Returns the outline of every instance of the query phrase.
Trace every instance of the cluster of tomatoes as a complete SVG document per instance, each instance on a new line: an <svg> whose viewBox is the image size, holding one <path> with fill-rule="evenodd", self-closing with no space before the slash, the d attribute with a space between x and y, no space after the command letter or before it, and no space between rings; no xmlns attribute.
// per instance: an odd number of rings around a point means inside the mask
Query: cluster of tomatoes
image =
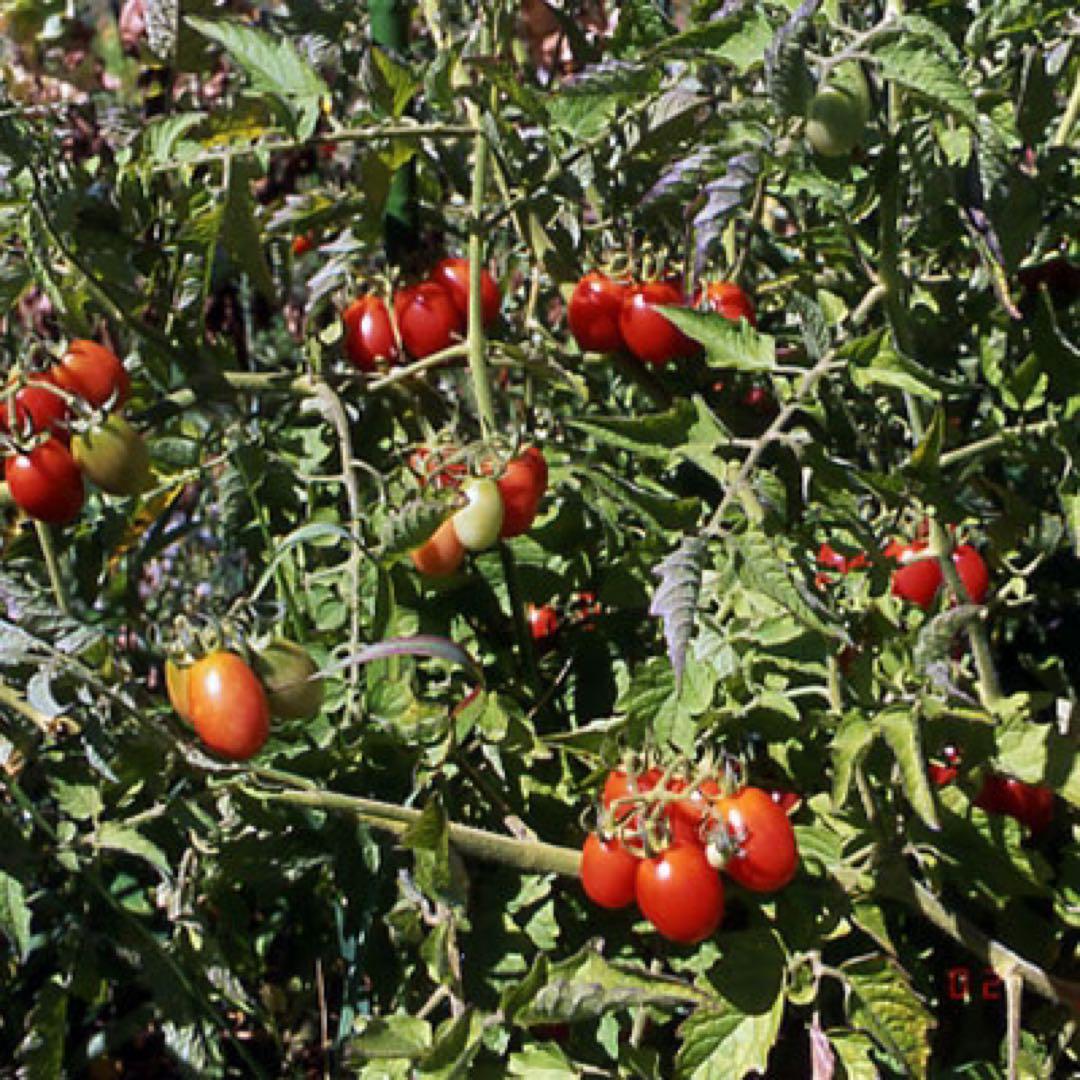
<svg viewBox="0 0 1080 1080"><path fill-rule="evenodd" d="M939 560L928 553L928 544L921 540L906 542L893 540L885 548L882 555L898 564L891 577L891 593L926 610L933 605L945 581ZM984 603L989 592L990 576L986 562L976 548L966 543L957 546L952 554L953 563L970 601L976 604ZM817 560L821 567L844 574L870 566L865 552L847 558L826 542L819 550ZM817 574L817 585L824 586L829 580L827 571Z"/></svg>
<svg viewBox="0 0 1080 1080"><path fill-rule="evenodd" d="M167 695L175 711L185 723L190 724L205 745L221 756L233 760L246 760L257 754L269 737L271 716L281 720L309 720L317 716L323 704L324 686L313 658L301 645L279 636L255 652L250 661L234 651L218 648L191 662L167 660L165 670Z"/></svg>
<svg viewBox="0 0 1080 1080"><path fill-rule="evenodd" d="M52 524L67 524L79 514L85 499L84 476L106 493L121 496L136 495L148 489L151 480L149 454L143 439L119 412L130 392L130 379L119 358L108 348L89 340L73 340L59 361L46 370L17 378L8 384L0 411L0 427L8 451L3 468L11 499L30 517Z"/></svg>
<svg viewBox="0 0 1080 1080"><path fill-rule="evenodd" d="M1052 822L1054 814L1054 793L1049 787L1034 785L996 773L988 773L972 803L988 813L1011 816L1035 835L1045 831ZM956 745L948 744L941 749L942 763L932 762L928 768L929 777L936 787L949 786L959 775L962 756Z"/></svg>
<svg viewBox="0 0 1080 1080"><path fill-rule="evenodd" d="M569 300L568 319L572 334L583 351L610 353L626 350L639 360L657 366L662 366L673 360L695 355L701 347L673 324L659 309L663 307L702 306L733 321L744 319L756 327L756 315L752 301L736 283L723 281L709 283L690 300L680 284L673 280L655 280L644 283L612 278L598 271L588 273L578 281Z"/></svg>
<svg viewBox="0 0 1080 1080"><path fill-rule="evenodd" d="M664 938L682 944L695 944L714 934L724 913L724 888L720 871L750 891L768 893L786 886L795 875L799 860L795 833L788 816L789 801L775 798L763 789L749 785L732 787L711 777L695 780L654 767L643 770L619 769L609 773L603 789L599 830L588 835L583 848L580 875L585 894L600 907L617 910L634 903Z"/></svg>
<svg viewBox="0 0 1080 1080"><path fill-rule="evenodd" d="M526 618L530 635L538 650L545 651L553 646L565 620L585 631L595 630L597 616L603 615L603 606L593 591L581 591L573 594L567 607L550 603L540 604L529 603L526 607Z"/></svg>
<svg viewBox="0 0 1080 1080"><path fill-rule="evenodd" d="M530 446L508 461L500 475L494 476L489 462L483 463L488 475L468 477L465 462L452 456L443 462L438 454L423 450L413 455L414 468L418 469L422 483L457 489L464 504L452 512L423 544L411 552L413 564L425 576L440 578L456 573L468 551L477 552L491 548L498 540L522 536L533 524L548 483L548 466L542 451Z"/></svg>
<svg viewBox="0 0 1080 1080"><path fill-rule="evenodd" d="M379 366L397 364L403 351L411 358L419 360L445 350L464 336L468 321L469 263L466 258L445 258L436 265L426 280L397 290L392 299L393 316L382 296L369 292L353 300L343 312L345 351L352 364L361 371L372 372ZM498 317L501 305L501 293L498 285L487 269L481 269L481 294L482 324L488 329Z"/></svg>

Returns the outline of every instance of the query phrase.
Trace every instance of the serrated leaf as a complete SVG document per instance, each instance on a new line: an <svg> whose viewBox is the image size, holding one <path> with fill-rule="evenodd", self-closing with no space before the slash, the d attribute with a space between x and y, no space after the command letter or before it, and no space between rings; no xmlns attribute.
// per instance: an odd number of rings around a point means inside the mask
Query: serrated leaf
<svg viewBox="0 0 1080 1080"><path fill-rule="evenodd" d="M21 959L25 959L30 945L31 912L27 902L25 889L21 882L0 869L0 931L8 940Z"/></svg>
<svg viewBox="0 0 1080 1080"><path fill-rule="evenodd" d="M814 83L805 58L805 44L815 15L820 5L820 0L803 0L783 26L778 30L770 47L765 53L765 70L767 91L777 113L781 119L804 115L814 90Z"/></svg>
<svg viewBox="0 0 1080 1080"><path fill-rule="evenodd" d="M936 831L940 828L936 805L932 794L921 744L921 734L919 718L906 710L891 709L878 716L876 721L900 768L904 791L909 802L926 825Z"/></svg>
<svg viewBox="0 0 1080 1080"><path fill-rule="evenodd" d="M428 1053L432 1046L431 1025L423 1019L405 1015L395 1015L385 1017L363 1018L358 1021L359 1030L346 1040L346 1053L366 1059L399 1058L417 1059Z"/></svg>
<svg viewBox="0 0 1080 1080"><path fill-rule="evenodd" d="M913 654L913 660L917 668L924 670L950 657L953 644L957 636L971 623L981 618L984 609L977 605L963 604L941 612L923 626L919 634Z"/></svg>
<svg viewBox="0 0 1080 1080"><path fill-rule="evenodd" d="M90 836L90 840L96 848L124 853L140 859L150 864L165 877L171 876L171 871L167 856L159 847L138 831L125 825L121 822L106 822Z"/></svg>
<svg viewBox="0 0 1080 1080"><path fill-rule="evenodd" d="M424 544L442 523L454 503L452 497L448 495L441 499L430 498L418 499L407 503L390 514L383 527L381 539L381 555L384 561L400 556Z"/></svg>
<svg viewBox="0 0 1080 1080"><path fill-rule="evenodd" d="M575 140L586 141L596 139L609 130L618 113L628 105L655 91L660 83L656 66L612 61L588 68L577 77L563 84L548 105L549 122Z"/></svg>
<svg viewBox="0 0 1080 1080"><path fill-rule="evenodd" d="M68 994L60 983L59 976L53 976L38 992L34 1003L27 1016L27 1034L16 1049L15 1058L20 1067L18 1073L20 1080L53 1080L64 1075L65 1039L67 1032Z"/></svg>
<svg viewBox="0 0 1080 1080"><path fill-rule="evenodd" d="M651 615L662 619L669 658L675 673L677 687L681 683L686 661L686 653L693 633L697 604L703 580L706 543L699 537L685 537L677 550L666 556L652 572L661 579L651 601L649 610Z"/></svg>
<svg viewBox="0 0 1080 1080"><path fill-rule="evenodd" d="M656 309L687 335L704 346L710 363L729 369L758 372L771 370L775 365L775 343L772 337L759 333L744 319L736 323L719 314L669 306L661 306Z"/></svg>
<svg viewBox="0 0 1080 1080"><path fill-rule="evenodd" d="M680 1080L740 1080L753 1072L765 1072L770 1051L775 1043L783 1013L783 996L777 998L768 1012L746 1015L735 1009L720 1011L702 1008L696 1011L679 1028L681 1043L676 1057L675 1076Z"/></svg>
<svg viewBox="0 0 1080 1080"><path fill-rule="evenodd" d="M691 402L681 399L666 412L633 417L598 417L588 421L570 420L569 425L590 435L600 443L665 461L669 459L669 451L682 445L688 440L690 431L698 417L697 411Z"/></svg>
<svg viewBox="0 0 1080 1080"><path fill-rule="evenodd" d="M902 38L872 48L883 78L926 99L932 106L952 113L973 126L978 123L978 113L974 98L956 65L942 55L926 42Z"/></svg>
<svg viewBox="0 0 1080 1080"><path fill-rule="evenodd" d="M401 117L420 88L421 84L404 65L397 62L384 50L373 47L370 54L371 66L368 72L368 80L372 87L372 96L389 115L396 119Z"/></svg>
<svg viewBox="0 0 1080 1080"><path fill-rule="evenodd" d="M945 410L938 404L920 442L911 455L907 463L908 467L918 475L925 478L934 476L937 472L940 456L944 443L946 424Z"/></svg>
<svg viewBox="0 0 1080 1080"><path fill-rule="evenodd" d="M313 134L319 117L323 99L329 96L329 89L323 80L297 51L290 40L234 21L204 19L188 15L184 21L205 37L221 46L249 77L255 91L269 96L271 102L278 105L278 113L297 139L306 140Z"/></svg>
<svg viewBox="0 0 1080 1080"><path fill-rule="evenodd" d="M695 213L692 221L695 255L695 270L700 273L729 218L749 201L762 169L762 156L754 152L743 152L730 159L724 175L707 183L701 192L705 202Z"/></svg>
<svg viewBox="0 0 1080 1080"><path fill-rule="evenodd" d="M811 363L816 363L825 353L829 347L828 321L822 308L817 302L804 294L797 291L790 294L788 301L789 305L798 315L807 356Z"/></svg>
<svg viewBox="0 0 1080 1080"><path fill-rule="evenodd" d="M838 811L846 804L855 769L869 751L878 734L873 726L858 713L848 713L843 720L832 739L833 782L831 794L832 807Z"/></svg>
<svg viewBox="0 0 1080 1080"><path fill-rule="evenodd" d="M850 981L849 1018L852 1026L866 1031L882 1049L914 1078L926 1078L931 1045L931 1035L936 1023L911 986L907 976L899 964L886 957L870 957L845 963L842 968Z"/></svg>

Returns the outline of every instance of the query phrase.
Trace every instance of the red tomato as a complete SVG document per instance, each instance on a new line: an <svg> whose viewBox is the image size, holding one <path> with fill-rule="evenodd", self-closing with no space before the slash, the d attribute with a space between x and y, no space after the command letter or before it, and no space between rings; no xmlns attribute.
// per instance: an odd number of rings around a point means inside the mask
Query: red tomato
<svg viewBox="0 0 1080 1080"><path fill-rule="evenodd" d="M708 306L715 312L734 322L744 318L752 325L756 327L756 313L753 303L743 289L733 282L723 281L708 283L705 288L705 299Z"/></svg>
<svg viewBox="0 0 1080 1080"><path fill-rule="evenodd" d="M547 487L548 469L543 453L537 447L529 447L524 453L509 462L497 483L504 507L504 515L500 535L504 538L518 537L528 531L536 517L541 499Z"/></svg>
<svg viewBox="0 0 1080 1080"><path fill-rule="evenodd" d="M559 625L557 613L551 605L537 606L531 603L527 605L526 616L531 636L533 640L539 643L547 642L557 633Z"/></svg>
<svg viewBox="0 0 1080 1080"><path fill-rule="evenodd" d="M30 375L25 384L14 393L15 424L13 429L10 424L11 400L0 401L0 431L12 431L16 433L35 433L47 431L66 442L70 439L65 423L69 415L68 407L62 396L49 388L54 383L48 372Z"/></svg>
<svg viewBox="0 0 1080 1080"><path fill-rule="evenodd" d="M950 785L956 778L958 774L958 769L954 766L936 764L931 762L928 766L928 775L931 782L934 786L943 787Z"/></svg>
<svg viewBox="0 0 1080 1080"><path fill-rule="evenodd" d="M620 324L621 311L628 289L627 283L615 281L596 271L587 274L579 280L570 298L568 310L568 321L572 334L582 350L608 353L620 350L624 345Z"/></svg>
<svg viewBox="0 0 1080 1080"><path fill-rule="evenodd" d="M394 296L393 308L402 342L409 354L416 359L421 359L447 348L464 332L465 324L446 289L435 282L428 281L399 290Z"/></svg>
<svg viewBox="0 0 1080 1080"><path fill-rule="evenodd" d="M583 888L589 898L599 906L610 909L623 908L635 899L635 884L639 860L616 838L605 840L595 833L591 833L587 838L583 847L580 874Z"/></svg>
<svg viewBox="0 0 1080 1080"><path fill-rule="evenodd" d="M59 363L53 366L50 372L53 383L70 393L80 396L92 406L101 407L112 398L114 407L118 408L124 404L130 393L130 378L118 357L109 349L93 341L77 338L71 342Z"/></svg>
<svg viewBox="0 0 1080 1080"><path fill-rule="evenodd" d="M701 826L708 812L720 794L719 786L715 780L706 779L687 797L671 804L670 814L673 820L680 820L689 824L696 830ZM685 784L681 780L669 785L674 792L684 790Z"/></svg>
<svg viewBox="0 0 1080 1080"><path fill-rule="evenodd" d="M891 593L926 609L932 606L943 580L940 564L934 559L911 560L926 550L927 544L920 541L904 545L894 540L885 550L885 555L897 560L901 565L892 575Z"/></svg>
<svg viewBox="0 0 1080 1080"><path fill-rule="evenodd" d="M672 847L654 858L639 860L636 878L636 898L641 911L663 937L682 944L695 944L712 935L721 923L724 907L723 886L717 871L710 866L702 848L692 844Z"/></svg>
<svg viewBox="0 0 1080 1080"><path fill-rule="evenodd" d="M430 279L445 288L462 321L463 327L468 324L469 261L465 258L445 258L438 263L430 275ZM485 328L489 327L498 317L501 305L501 294L497 283L487 269L483 268L481 272L481 295L482 323Z"/></svg>
<svg viewBox="0 0 1080 1080"><path fill-rule="evenodd" d="M961 544L953 552L953 561L970 600L973 604L981 604L985 601L989 588L990 577L986 564L979 552L969 544Z"/></svg>
<svg viewBox="0 0 1080 1080"><path fill-rule="evenodd" d="M417 570L423 575L438 578L448 577L457 571L465 558L465 549L459 539L453 523L453 519L449 518L441 524L425 543L411 552L411 558Z"/></svg>
<svg viewBox="0 0 1080 1080"><path fill-rule="evenodd" d="M311 250L315 245L315 240L311 233L298 235L294 237L291 245L293 255L297 257L304 255Z"/></svg>
<svg viewBox="0 0 1080 1080"><path fill-rule="evenodd" d="M52 524L66 524L75 518L82 507L85 495L82 474L66 445L55 437L50 437L31 450L10 455L5 462L5 477L11 496L15 503L31 517Z"/></svg>
<svg viewBox="0 0 1080 1080"><path fill-rule="evenodd" d="M638 775L631 775L622 769L612 771L607 777L602 792L601 801L605 809L609 809L616 801L648 792L656 786L663 774L662 770L655 766ZM628 802L618 808L617 819L620 823L625 823L632 829L636 827L636 817L632 809L632 803Z"/></svg>
<svg viewBox="0 0 1080 1080"><path fill-rule="evenodd" d="M987 775L981 789L972 802L987 812L1012 816L1034 834L1043 831L1051 824L1053 816L1053 792L1046 787L1031 785L1019 780L991 773Z"/></svg>
<svg viewBox="0 0 1080 1080"><path fill-rule="evenodd" d="M798 866L798 852L794 832L786 812L763 790L753 787L745 787L734 795L717 799L716 813L725 834L721 838L721 845L730 844L733 851L722 868L745 888L760 892L775 891L790 882Z"/></svg>
<svg viewBox="0 0 1080 1080"><path fill-rule="evenodd" d="M823 543L820 548L817 557L817 561L819 565L845 573L847 570L847 558L833 549L829 543Z"/></svg>
<svg viewBox="0 0 1080 1080"><path fill-rule="evenodd" d="M620 315L620 331L627 347L637 359L660 367L673 359L694 355L698 348L697 344L680 331L660 312L655 309L659 306L685 306L685 297L676 285L663 281L656 281L633 287L627 291Z"/></svg>
<svg viewBox="0 0 1080 1080"><path fill-rule="evenodd" d="M191 720L195 731L207 746L222 756L235 760L245 760L256 754L268 739L270 710L265 690L252 669L239 655L219 649L193 664L188 677L188 703Z"/></svg>
<svg viewBox="0 0 1080 1080"><path fill-rule="evenodd" d="M378 296L367 294L352 301L345 310L342 317L345 328L345 348L348 358L357 369L367 372L374 371L381 360L392 363L397 359L398 349L389 313L383 300Z"/></svg>
<svg viewBox="0 0 1080 1080"><path fill-rule="evenodd" d="M790 815L800 802L800 796L795 792L774 789L770 791L770 797L785 813Z"/></svg>

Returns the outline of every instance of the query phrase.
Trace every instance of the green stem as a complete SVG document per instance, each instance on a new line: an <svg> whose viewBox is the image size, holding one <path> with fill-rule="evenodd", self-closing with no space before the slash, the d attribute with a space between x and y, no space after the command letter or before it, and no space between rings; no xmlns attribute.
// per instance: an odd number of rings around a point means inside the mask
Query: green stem
<svg viewBox="0 0 1080 1080"><path fill-rule="evenodd" d="M495 416L490 376L485 353L485 336L482 313L481 278L483 267L483 253L484 231L482 222L488 183L490 148L486 135L482 132L479 108L470 101L467 107L472 122L477 131L474 153L471 200L471 219L468 246L469 272L469 299L467 344L469 364L483 439L490 439L495 430ZM481 56L488 56L491 50L492 36L489 22L485 19L480 31L478 46Z"/></svg>
<svg viewBox="0 0 1080 1080"><path fill-rule="evenodd" d="M993 658L985 621L980 618L969 623L966 629L976 668L980 701L987 710L993 713L994 707L1003 697ZM937 556L945 581L959 603L973 603L952 559L952 544L947 531L936 519L930 519L930 545Z"/></svg>
<svg viewBox="0 0 1080 1080"><path fill-rule="evenodd" d="M523 872L578 877L580 865L580 851L535 841L502 836L452 822L449 826L449 841L463 854L485 861L511 866ZM421 817L421 811L365 798L324 791L289 790L274 792L249 790L249 794L261 799L325 810L352 813L374 827L400 836Z"/></svg>
<svg viewBox="0 0 1080 1080"><path fill-rule="evenodd" d="M1068 146L1069 135L1080 114L1080 65L1078 65L1071 94L1064 113L1050 146L1054 147L1061 146Z"/></svg>
<svg viewBox="0 0 1080 1080"><path fill-rule="evenodd" d="M943 469L963 463L973 458L1002 449L1012 440L1020 438L1026 439L1052 433L1060 427L1060 421L1052 419L1017 428L1007 428L985 438L942 453L939 459L939 466Z"/></svg>
<svg viewBox="0 0 1080 1080"><path fill-rule="evenodd" d="M69 601L60 570L52 535L49 525L43 522L35 520L35 529L45 562L51 586L58 609L65 615L70 614L70 608Z"/></svg>

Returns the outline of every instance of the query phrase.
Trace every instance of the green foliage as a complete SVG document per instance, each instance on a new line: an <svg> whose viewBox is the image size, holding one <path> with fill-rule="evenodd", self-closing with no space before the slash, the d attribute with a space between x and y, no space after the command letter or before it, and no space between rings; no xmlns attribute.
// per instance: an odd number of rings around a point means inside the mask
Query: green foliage
<svg viewBox="0 0 1080 1080"><path fill-rule="evenodd" d="M0 1060L29 1077L120 1075L632 1077L1073 1075L1080 1067L1076 1029L1080 798L1080 427L1080 120L1068 4L990 0L895 10L837 3L564 4L536 24L536 5L127 3L120 21L98 3L2 3L0 266L3 379L47 366L75 336L114 346L133 378L126 416L148 438L154 488L127 500L92 490L76 523L39 531L0 493ZM636 911L593 907L573 877L599 788L630 750L793 794L800 872L777 894L754 894L726 879L726 917L715 936L693 948L669 946ZM168 703L163 661L273 636L303 644L327 689L317 718L273 722L266 747L249 763L216 759ZM362 291L386 297L446 255L479 254L503 290L498 321L446 360L359 373L345 357L341 311ZM674 277L692 299L705 283L734 279L756 302L756 325L691 304L662 311L700 350L659 368L578 350L564 313L575 282L597 267L615 277ZM533 527L439 578L420 578L409 556L460 503L454 472L418 476L421 446L482 477L531 445L543 449L551 475ZM926 537L936 546L973 543L989 565L989 600L957 603L951 571L927 610L892 595L888 543ZM870 115L845 156L815 156L806 131L815 92L863 71ZM987 807L979 792L991 772L1053 791L1053 822L1041 831ZM411 198L418 228L408 250L385 227L390 196ZM1023 1001L978 998L995 971ZM957 1001L954 971L967 971L975 997ZM954 777L940 783L947 747L959 748ZM554 614L553 627L528 622L529 605Z"/></svg>

